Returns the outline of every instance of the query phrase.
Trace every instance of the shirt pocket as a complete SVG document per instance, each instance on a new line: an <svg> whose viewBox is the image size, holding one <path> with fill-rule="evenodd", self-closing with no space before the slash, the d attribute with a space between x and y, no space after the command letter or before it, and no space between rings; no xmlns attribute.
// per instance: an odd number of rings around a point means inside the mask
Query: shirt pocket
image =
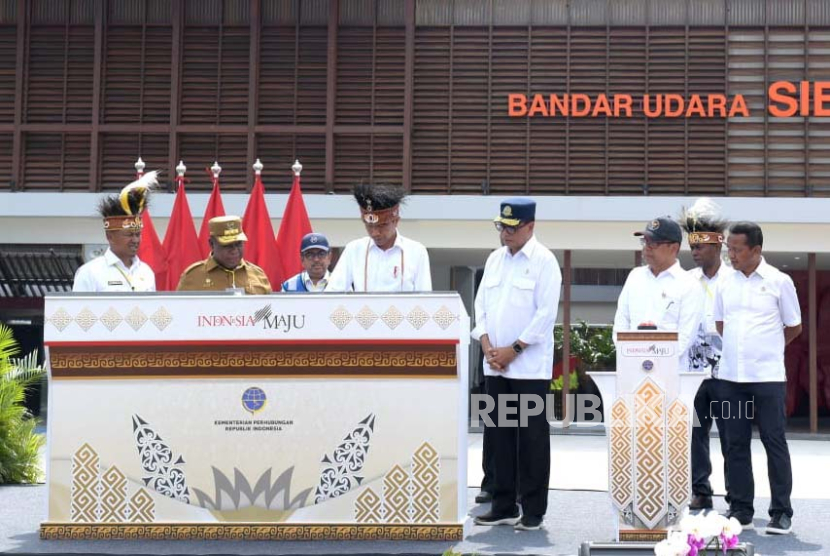
<svg viewBox="0 0 830 556"><path fill-rule="evenodd" d="M777 292L766 286L762 286L754 291L750 300L750 304L754 313L765 315L772 315L779 312L778 297Z"/></svg>
<svg viewBox="0 0 830 556"><path fill-rule="evenodd" d="M494 292L501 284L501 276L493 276L488 278L483 282L482 286L490 293Z"/></svg>
<svg viewBox="0 0 830 556"><path fill-rule="evenodd" d="M501 281L501 277L497 275L486 276L482 281L479 287L480 293L484 294L485 303L490 307L494 307L499 303L501 291L500 292Z"/></svg>
<svg viewBox="0 0 830 556"><path fill-rule="evenodd" d="M518 307L527 308L533 307L534 303L534 294L536 282L534 280L527 278L520 278L513 281L510 293L511 297L509 301L511 305Z"/></svg>
<svg viewBox="0 0 830 556"><path fill-rule="evenodd" d="M662 306L662 316L659 323L661 329L672 330L677 330L679 326L681 304L682 300L680 295L676 293L671 293L661 297L659 302Z"/></svg>

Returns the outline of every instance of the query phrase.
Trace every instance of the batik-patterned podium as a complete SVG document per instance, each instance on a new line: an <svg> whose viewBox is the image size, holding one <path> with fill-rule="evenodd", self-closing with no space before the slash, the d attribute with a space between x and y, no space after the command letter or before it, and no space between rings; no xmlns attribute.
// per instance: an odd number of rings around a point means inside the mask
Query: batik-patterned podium
<svg viewBox="0 0 830 556"><path fill-rule="evenodd" d="M45 340L50 377L48 435L48 517L40 529L43 538L260 539L264 540L373 539L461 540L466 519L467 379L469 319L457 293L399 295L273 295L269 296L205 295L65 295L46 298Z"/></svg>
<svg viewBox="0 0 830 556"><path fill-rule="evenodd" d="M609 453L609 494L615 510L617 541L655 541L665 537L667 528L675 523L689 502L691 493L690 446L693 421L693 401L704 374L678 371L677 334L673 332L634 331L617 333L617 372L588 372L602 394Z"/></svg>

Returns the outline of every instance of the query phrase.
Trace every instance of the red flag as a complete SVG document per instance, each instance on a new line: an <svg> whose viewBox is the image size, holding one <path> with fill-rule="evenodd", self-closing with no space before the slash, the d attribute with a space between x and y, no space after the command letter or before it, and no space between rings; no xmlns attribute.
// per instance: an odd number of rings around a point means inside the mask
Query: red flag
<svg viewBox="0 0 830 556"><path fill-rule="evenodd" d="M201 259L198 238L196 234L194 223L186 196L183 175L176 178L178 185L178 190L164 240L164 246L167 251L168 274L167 289L175 290L182 274L187 267Z"/></svg>
<svg viewBox="0 0 830 556"><path fill-rule="evenodd" d="M245 259L261 267L265 272L274 291L279 291L283 275L273 229L264 196L264 186L261 179L261 175L257 172L254 186L251 192L243 219L243 230L248 239L245 249Z"/></svg>
<svg viewBox="0 0 830 556"><path fill-rule="evenodd" d="M307 234L312 232L312 228L301 193L299 172L295 172L293 183L284 212L277 237L277 248L281 258L281 263L285 278L287 279L304 270L299 256L302 237Z"/></svg>
<svg viewBox="0 0 830 556"><path fill-rule="evenodd" d="M212 175L213 189L206 207L198 238L202 258L205 259L209 256L211 251L208 240L209 236L209 220L215 217L222 216L226 214L221 197L218 176Z"/></svg>
<svg viewBox="0 0 830 556"><path fill-rule="evenodd" d="M160 240L152 221L149 210L145 210L142 215L143 228L141 234L141 241L137 255L140 260L149 265L155 274L156 286L156 291L165 291L168 289L167 284L168 268L167 259L167 254Z"/></svg>

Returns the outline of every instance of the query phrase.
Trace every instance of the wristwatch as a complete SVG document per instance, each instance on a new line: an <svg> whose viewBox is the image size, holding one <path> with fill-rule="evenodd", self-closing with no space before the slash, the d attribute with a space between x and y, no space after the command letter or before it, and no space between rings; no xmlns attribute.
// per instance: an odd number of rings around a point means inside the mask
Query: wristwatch
<svg viewBox="0 0 830 556"><path fill-rule="evenodd" d="M512 344L512 348L513 350L517 355L522 353L524 349L521 344L517 341Z"/></svg>

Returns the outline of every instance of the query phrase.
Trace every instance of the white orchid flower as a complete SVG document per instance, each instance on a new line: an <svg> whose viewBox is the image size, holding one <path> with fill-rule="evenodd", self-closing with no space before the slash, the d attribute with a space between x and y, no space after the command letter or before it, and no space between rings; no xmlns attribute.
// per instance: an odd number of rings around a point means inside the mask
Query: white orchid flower
<svg viewBox="0 0 830 556"><path fill-rule="evenodd" d="M742 526L736 518L732 517L727 519L722 529L722 533L725 538L730 538L734 536L738 536L742 531Z"/></svg>
<svg viewBox="0 0 830 556"><path fill-rule="evenodd" d="M687 536L684 532L670 532L668 538L659 542L655 547L655 556L685 556L689 555L690 547L687 542Z"/></svg>
<svg viewBox="0 0 830 556"><path fill-rule="evenodd" d="M721 535L728 523L728 520L722 515L716 512L709 512L703 520L703 525L702 529L704 538L709 538Z"/></svg>
<svg viewBox="0 0 830 556"><path fill-rule="evenodd" d="M706 538L709 527L705 517L700 514L692 514L684 513L684 514L680 521L680 525L681 531L687 535L691 535L697 539L701 539ZM719 529L718 534L721 533Z"/></svg>

